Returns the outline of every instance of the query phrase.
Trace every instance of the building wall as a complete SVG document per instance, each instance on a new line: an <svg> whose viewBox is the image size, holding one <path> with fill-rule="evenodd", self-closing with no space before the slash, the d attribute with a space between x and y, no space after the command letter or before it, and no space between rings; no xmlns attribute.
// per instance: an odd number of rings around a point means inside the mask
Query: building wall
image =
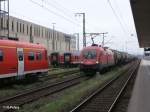
<svg viewBox="0 0 150 112"><path fill-rule="evenodd" d="M52 29L41 26L30 22L26 21L10 16L9 23L9 32L10 30L9 37L12 39L18 39L20 41L30 42L43 44L48 50L48 54L49 54L54 51L62 52L66 52L73 51L76 49L76 41L73 39L76 38L72 35L66 34L58 31L54 31L54 44L55 48L54 50L52 49L53 31ZM4 39L7 38L7 31L3 29L8 27L7 26L8 22L6 18L0 18L0 23L1 21L0 28L0 35L1 39L3 37ZM67 36L67 40L66 38Z"/></svg>

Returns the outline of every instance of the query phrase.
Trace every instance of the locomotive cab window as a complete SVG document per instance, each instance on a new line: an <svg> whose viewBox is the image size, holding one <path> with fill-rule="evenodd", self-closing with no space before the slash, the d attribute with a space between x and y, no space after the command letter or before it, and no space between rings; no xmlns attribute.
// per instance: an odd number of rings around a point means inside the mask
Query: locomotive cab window
<svg viewBox="0 0 150 112"><path fill-rule="evenodd" d="M36 52L36 60L41 60L42 59L42 55L39 51L37 54Z"/></svg>
<svg viewBox="0 0 150 112"><path fill-rule="evenodd" d="M94 50L90 50L88 51L84 51L83 53L83 57L87 59L95 59L96 57L96 51Z"/></svg>
<svg viewBox="0 0 150 112"><path fill-rule="evenodd" d="M3 53L0 49L0 61L3 61Z"/></svg>
<svg viewBox="0 0 150 112"><path fill-rule="evenodd" d="M29 52L28 56L28 60L32 61L33 59L34 61L34 53L33 52Z"/></svg>

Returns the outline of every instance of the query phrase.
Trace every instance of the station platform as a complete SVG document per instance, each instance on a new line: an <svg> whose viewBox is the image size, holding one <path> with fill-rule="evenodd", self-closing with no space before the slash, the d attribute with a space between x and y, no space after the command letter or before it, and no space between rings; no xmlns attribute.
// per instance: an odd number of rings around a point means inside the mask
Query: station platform
<svg viewBox="0 0 150 112"><path fill-rule="evenodd" d="M140 66L138 71L138 75L137 75L134 87L132 94L132 96L130 100L128 108L128 112L150 112L150 57L144 57L141 61Z"/></svg>

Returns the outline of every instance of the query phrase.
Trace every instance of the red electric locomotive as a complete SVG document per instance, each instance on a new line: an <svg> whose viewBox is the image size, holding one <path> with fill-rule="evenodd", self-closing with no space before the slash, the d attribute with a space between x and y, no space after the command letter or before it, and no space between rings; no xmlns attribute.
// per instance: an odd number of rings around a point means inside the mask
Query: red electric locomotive
<svg viewBox="0 0 150 112"><path fill-rule="evenodd" d="M39 44L33 44L24 42L20 42L8 40L0 40L0 79L4 78L17 77L23 77L27 75L28 74L36 74L44 72L48 72L48 66L47 55L47 51L45 47Z"/></svg>
<svg viewBox="0 0 150 112"><path fill-rule="evenodd" d="M114 57L114 53L110 50L106 48L100 47L99 46L94 44L94 45L84 48L83 49L81 52L81 57L80 70L86 73L91 73L91 71L94 75L97 71L99 72L105 69L106 68L107 68L114 65L115 63Z"/></svg>

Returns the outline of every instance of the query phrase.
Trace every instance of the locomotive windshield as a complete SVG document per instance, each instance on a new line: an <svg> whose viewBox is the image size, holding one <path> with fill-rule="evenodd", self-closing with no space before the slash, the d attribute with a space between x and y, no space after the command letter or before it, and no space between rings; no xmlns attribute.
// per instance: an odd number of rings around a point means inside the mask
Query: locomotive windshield
<svg viewBox="0 0 150 112"><path fill-rule="evenodd" d="M91 50L87 51L83 51L83 57L87 59L92 59L96 58L96 51L94 50Z"/></svg>

